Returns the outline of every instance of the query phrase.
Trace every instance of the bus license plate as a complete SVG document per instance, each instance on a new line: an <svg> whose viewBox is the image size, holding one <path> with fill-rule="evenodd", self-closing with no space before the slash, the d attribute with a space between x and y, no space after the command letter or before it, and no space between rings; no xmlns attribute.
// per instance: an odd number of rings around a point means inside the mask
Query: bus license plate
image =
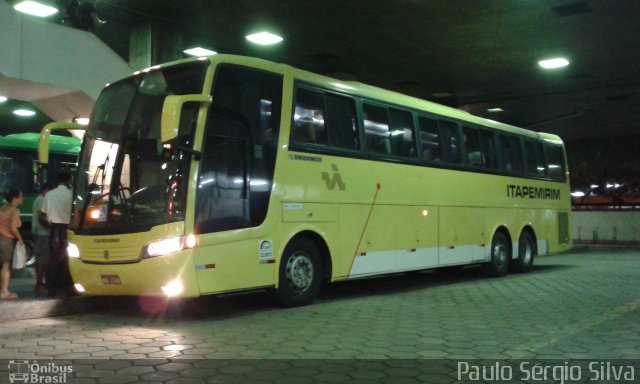
<svg viewBox="0 0 640 384"><path fill-rule="evenodd" d="M121 281L118 275L101 275L101 279L103 284L121 284Z"/></svg>

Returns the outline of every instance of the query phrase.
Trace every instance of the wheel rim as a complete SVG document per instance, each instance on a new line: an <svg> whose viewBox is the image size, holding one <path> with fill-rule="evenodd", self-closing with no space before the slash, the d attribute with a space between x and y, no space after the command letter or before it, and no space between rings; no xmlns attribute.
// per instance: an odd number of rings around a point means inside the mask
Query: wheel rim
<svg viewBox="0 0 640 384"><path fill-rule="evenodd" d="M520 252L522 260L524 264L528 264L530 263L532 259L533 251L532 247L529 241L525 240L520 242Z"/></svg>
<svg viewBox="0 0 640 384"><path fill-rule="evenodd" d="M496 265L501 267L502 266L506 265L508 260L507 252L507 248L505 244L501 242L497 242L494 246L493 251L494 261Z"/></svg>
<svg viewBox="0 0 640 384"><path fill-rule="evenodd" d="M314 268L310 256L304 252L299 251L292 254L292 255L287 262L285 273L286 279L290 287L297 292L304 292L310 287L313 280Z"/></svg>

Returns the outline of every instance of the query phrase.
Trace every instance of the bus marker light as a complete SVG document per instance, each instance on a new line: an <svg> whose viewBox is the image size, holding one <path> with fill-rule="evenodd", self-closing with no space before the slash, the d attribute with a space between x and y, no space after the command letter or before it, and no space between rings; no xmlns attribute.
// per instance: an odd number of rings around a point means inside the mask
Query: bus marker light
<svg viewBox="0 0 640 384"><path fill-rule="evenodd" d="M427 209L424 209L422 212L422 216L426 217L426 215L427 217L429 213Z"/></svg>
<svg viewBox="0 0 640 384"><path fill-rule="evenodd" d="M74 286L77 292L85 292L85 291L84 287L80 284L75 284Z"/></svg>
<svg viewBox="0 0 640 384"><path fill-rule="evenodd" d="M184 288L181 282L177 280L175 280L170 282L166 285L161 287L163 293L169 297L173 297L178 295L182 293L184 289Z"/></svg>

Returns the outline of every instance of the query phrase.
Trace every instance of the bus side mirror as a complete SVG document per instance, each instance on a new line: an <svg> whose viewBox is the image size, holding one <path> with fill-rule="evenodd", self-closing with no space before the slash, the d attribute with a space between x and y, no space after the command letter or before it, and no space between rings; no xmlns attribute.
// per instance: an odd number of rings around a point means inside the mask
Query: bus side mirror
<svg viewBox="0 0 640 384"><path fill-rule="evenodd" d="M87 126L82 125L74 123L57 122L53 122L45 125L42 130L40 134L39 142L38 147L38 159L39 163L44 164L48 164L49 156L49 144L51 131L56 130L86 130Z"/></svg>
<svg viewBox="0 0 640 384"><path fill-rule="evenodd" d="M194 94L189 95L172 95L166 97L163 105L161 121L161 142L165 143L177 137L180 123L182 109L184 104L190 102L196 102L206 106L210 105L212 102L212 98L210 95Z"/></svg>

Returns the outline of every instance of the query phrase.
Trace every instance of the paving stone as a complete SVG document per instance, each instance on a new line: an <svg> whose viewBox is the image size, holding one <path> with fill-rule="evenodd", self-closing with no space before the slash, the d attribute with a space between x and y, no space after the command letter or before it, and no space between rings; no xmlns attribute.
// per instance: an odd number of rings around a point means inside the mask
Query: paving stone
<svg viewBox="0 0 640 384"><path fill-rule="evenodd" d="M267 306L259 295L216 299L212 307L185 320L181 316L168 314L156 319L140 314L85 313L53 319L33 319L0 324L0 358L12 359L25 358L105 358L91 366L83 362L76 378L101 383L117 370L126 370L119 382L126 383L132 376L143 382L205 382L204 377L211 374L211 383L222 377L232 380L242 378L247 382L314 382L321 373L338 382L356 382L369 379L378 382L406 379L424 382L431 372L420 371L420 375L412 376L412 367L394 366L391 377L380 371L361 369L362 359L379 359L383 361L405 361L396 359L552 358L567 359L640 358L640 252L595 253L591 252L537 258L534 272L490 280L472 271L453 276L422 274L418 279L400 276L328 286L314 305L283 310ZM333 365L321 359L349 359ZM92 371L101 372L99 376L79 376ZM432 382L444 382L443 376L435 375ZM188 371L203 377L188 377Z"/></svg>

